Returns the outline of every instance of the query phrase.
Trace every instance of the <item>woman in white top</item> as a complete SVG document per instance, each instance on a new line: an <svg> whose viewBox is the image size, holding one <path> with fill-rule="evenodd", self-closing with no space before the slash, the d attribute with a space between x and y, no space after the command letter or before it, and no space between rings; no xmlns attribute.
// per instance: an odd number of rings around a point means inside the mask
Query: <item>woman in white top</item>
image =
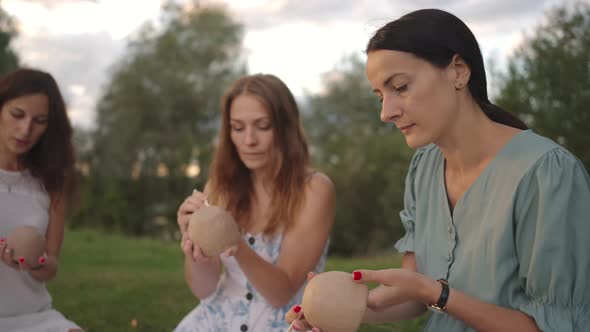
<svg viewBox="0 0 590 332"><path fill-rule="evenodd" d="M44 284L55 277L58 269L58 259L64 231L64 216L69 196L73 188L74 153L71 140L72 130L65 108L64 102L56 82L50 74L32 69L19 69L5 75L0 81L0 249L1 256L0 269L0 332L51 332L82 331L77 325L65 318L51 307L51 298ZM33 226L46 238L45 254L39 258L40 267L32 269L21 257L14 257L14 252L6 246L6 238L15 227L24 225Z"/></svg>
<svg viewBox="0 0 590 332"><path fill-rule="evenodd" d="M185 254L185 273L187 282L194 295L201 300L201 304L185 317L175 330L178 332L193 331L208 332L241 331L272 332L285 331L288 326L284 321L284 315L293 304L300 301L302 288L308 271L320 272L324 266L329 235L333 223L335 203L333 184L326 175L310 170L308 150L294 97L284 83L275 76L259 74L238 79L230 88L223 100L220 136L204 193L196 191L183 202L178 211L178 223L183 233L182 248ZM220 206L230 211L244 231L243 239L237 247L231 248L219 257L204 257L197 243L193 243L187 238L186 231L190 215L204 204L206 198L210 204Z"/></svg>

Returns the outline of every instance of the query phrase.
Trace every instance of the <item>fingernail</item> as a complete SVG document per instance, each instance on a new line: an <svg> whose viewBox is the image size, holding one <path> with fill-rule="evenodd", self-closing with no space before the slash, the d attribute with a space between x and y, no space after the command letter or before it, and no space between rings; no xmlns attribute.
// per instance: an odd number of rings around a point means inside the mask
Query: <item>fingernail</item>
<svg viewBox="0 0 590 332"><path fill-rule="evenodd" d="M20 257L19 259L18 257L18 261L21 263L24 263L25 262L25 258L24 257Z"/></svg>
<svg viewBox="0 0 590 332"><path fill-rule="evenodd" d="M353 279L356 280L360 280L362 277L362 275L360 271L354 271L353 274Z"/></svg>
<svg viewBox="0 0 590 332"><path fill-rule="evenodd" d="M297 305L293 308L293 310L295 313L299 313L301 310L301 306Z"/></svg>
<svg viewBox="0 0 590 332"><path fill-rule="evenodd" d="M5 238L0 238L0 244L2 244L7 240Z"/></svg>
<svg viewBox="0 0 590 332"><path fill-rule="evenodd" d="M42 264L44 264L46 261L45 257L40 257L39 259L39 263Z"/></svg>

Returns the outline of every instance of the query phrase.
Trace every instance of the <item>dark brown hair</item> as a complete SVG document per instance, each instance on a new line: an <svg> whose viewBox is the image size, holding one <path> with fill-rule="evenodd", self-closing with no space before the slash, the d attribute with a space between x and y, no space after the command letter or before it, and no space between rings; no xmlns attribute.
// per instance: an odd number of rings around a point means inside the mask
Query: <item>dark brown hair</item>
<svg viewBox="0 0 590 332"><path fill-rule="evenodd" d="M58 198L69 197L74 189L74 169L75 159L72 141L72 128L66 110L63 98L55 79L48 73L34 69L21 68L8 73L0 79L0 110L6 102L19 97L36 94L42 94L48 97L48 121L46 130L32 149L22 156L20 162L31 171L32 176L40 179L53 201Z"/></svg>
<svg viewBox="0 0 590 332"><path fill-rule="evenodd" d="M271 117L274 138L272 174L271 209L270 219L264 231L265 234L271 234L280 229L289 227L303 201L305 181L309 163L308 147L300 120L298 107L292 94L284 82L272 75L258 74L241 78L234 82L223 97L222 106L221 126L218 143L209 172L210 200L215 203L222 202L238 221L243 228L247 228L252 207L253 185L249 170L241 160L231 139L230 111L233 100L242 94L253 96L265 105Z"/></svg>
<svg viewBox="0 0 590 332"><path fill-rule="evenodd" d="M502 124L521 129L529 129L520 119L490 102L488 98L486 76L483 59L476 38L462 20L447 12L436 9L422 9L405 15L398 19L387 24L376 31L374 35L369 41L366 49L367 53L377 50L388 50L408 52L440 68L444 68L449 65L454 55L458 54L470 67L471 73L468 85L469 92L484 112L491 120Z"/></svg>

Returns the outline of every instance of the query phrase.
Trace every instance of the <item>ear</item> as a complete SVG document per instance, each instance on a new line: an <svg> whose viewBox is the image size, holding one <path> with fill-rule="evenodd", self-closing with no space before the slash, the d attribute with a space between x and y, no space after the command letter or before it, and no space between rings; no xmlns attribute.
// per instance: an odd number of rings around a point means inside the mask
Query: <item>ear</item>
<svg viewBox="0 0 590 332"><path fill-rule="evenodd" d="M467 86L470 78L471 71L469 66L461 56L457 54L455 54L452 59L449 65L448 69L450 70L450 74L456 89L459 90Z"/></svg>

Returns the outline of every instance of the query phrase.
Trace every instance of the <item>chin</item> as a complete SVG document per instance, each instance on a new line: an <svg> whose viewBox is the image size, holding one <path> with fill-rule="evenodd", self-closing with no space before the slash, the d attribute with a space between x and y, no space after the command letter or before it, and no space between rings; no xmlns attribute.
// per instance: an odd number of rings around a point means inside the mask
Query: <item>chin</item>
<svg viewBox="0 0 590 332"><path fill-rule="evenodd" d="M251 162L246 162L244 163L246 167L247 168L251 171L255 171L261 169L265 167L265 163Z"/></svg>
<svg viewBox="0 0 590 332"><path fill-rule="evenodd" d="M413 149L417 149L428 145L432 143L432 141L423 137L419 137L412 135L410 135L405 137L407 145L411 148Z"/></svg>

